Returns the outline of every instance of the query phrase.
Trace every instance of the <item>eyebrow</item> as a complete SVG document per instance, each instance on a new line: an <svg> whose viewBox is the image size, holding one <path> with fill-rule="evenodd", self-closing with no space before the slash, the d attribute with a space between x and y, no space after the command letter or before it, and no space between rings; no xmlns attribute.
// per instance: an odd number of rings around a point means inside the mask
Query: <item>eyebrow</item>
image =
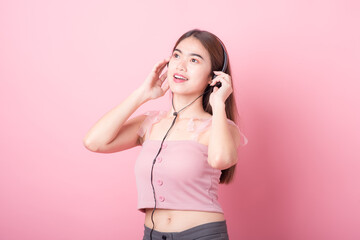
<svg viewBox="0 0 360 240"><path fill-rule="evenodd" d="M204 59L201 55L194 53L190 53L190 56L196 56L202 59L203 61ZM178 49L173 50L176 51L180 51L178 52L182 53L182 51Z"/></svg>

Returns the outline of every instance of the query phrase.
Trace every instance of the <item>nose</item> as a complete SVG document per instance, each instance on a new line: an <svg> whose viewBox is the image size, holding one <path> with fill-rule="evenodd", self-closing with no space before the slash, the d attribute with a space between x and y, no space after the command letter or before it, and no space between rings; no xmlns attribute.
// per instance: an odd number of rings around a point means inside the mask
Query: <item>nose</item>
<svg viewBox="0 0 360 240"><path fill-rule="evenodd" d="M185 60L179 59L177 62L176 68L177 70L181 70L185 71L186 69L186 64Z"/></svg>

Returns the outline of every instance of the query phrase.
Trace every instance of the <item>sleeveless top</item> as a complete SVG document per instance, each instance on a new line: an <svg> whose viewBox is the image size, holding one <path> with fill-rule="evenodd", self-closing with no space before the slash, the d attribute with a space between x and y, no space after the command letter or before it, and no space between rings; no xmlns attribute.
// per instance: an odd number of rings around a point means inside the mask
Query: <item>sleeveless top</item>
<svg viewBox="0 0 360 240"><path fill-rule="evenodd" d="M190 210L216 212L224 213L218 201L218 187L220 180L221 170L213 168L208 164L208 146L198 142L197 139L200 133L211 127L211 118L196 125L193 118L189 120L187 126L187 131L193 132L192 136L190 140L169 140L165 139L160 153L155 162L153 170L153 184L155 189L156 205L156 209ZM143 143L142 148L136 160L135 167L135 172L138 197L137 209L144 213L146 208L154 208L155 201L151 184L151 170L154 159L159 150L162 140L152 140L148 138L152 125L158 122L167 115L167 111L149 111L144 114L147 116L138 130L138 135L142 137L146 134L147 137ZM247 144L248 140L237 127L240 133L244 138L243 146ZM237 126L234 122L228 119L229 123Z"/></svg>

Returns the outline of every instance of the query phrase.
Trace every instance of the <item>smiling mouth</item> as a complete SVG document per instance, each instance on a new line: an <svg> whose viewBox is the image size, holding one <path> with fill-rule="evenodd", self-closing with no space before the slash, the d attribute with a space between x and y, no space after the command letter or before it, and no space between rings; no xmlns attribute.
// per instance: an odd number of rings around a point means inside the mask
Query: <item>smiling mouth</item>
<svg viewBox="0 0 360 240"><path fill-rule="evenodd" d="M184 77L177 74L174 74L174 79L178 80L179 81L184 81L188 80L188 79Z"/></svg>

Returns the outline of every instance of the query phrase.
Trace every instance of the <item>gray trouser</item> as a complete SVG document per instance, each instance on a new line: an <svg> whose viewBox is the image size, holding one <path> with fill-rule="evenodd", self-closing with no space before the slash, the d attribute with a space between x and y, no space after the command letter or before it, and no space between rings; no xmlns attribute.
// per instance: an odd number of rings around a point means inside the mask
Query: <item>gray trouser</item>
<svg viewBox="0 0 360 240"><path fill-rule="evenodd" d="M223 221L206 223L180 232L160 232L153 229L152 236L152 240L210 240L229 240L227 229L226 220ZM144 225L145 228L143 240L150 240L150 235L151 229Z"/></svg>

